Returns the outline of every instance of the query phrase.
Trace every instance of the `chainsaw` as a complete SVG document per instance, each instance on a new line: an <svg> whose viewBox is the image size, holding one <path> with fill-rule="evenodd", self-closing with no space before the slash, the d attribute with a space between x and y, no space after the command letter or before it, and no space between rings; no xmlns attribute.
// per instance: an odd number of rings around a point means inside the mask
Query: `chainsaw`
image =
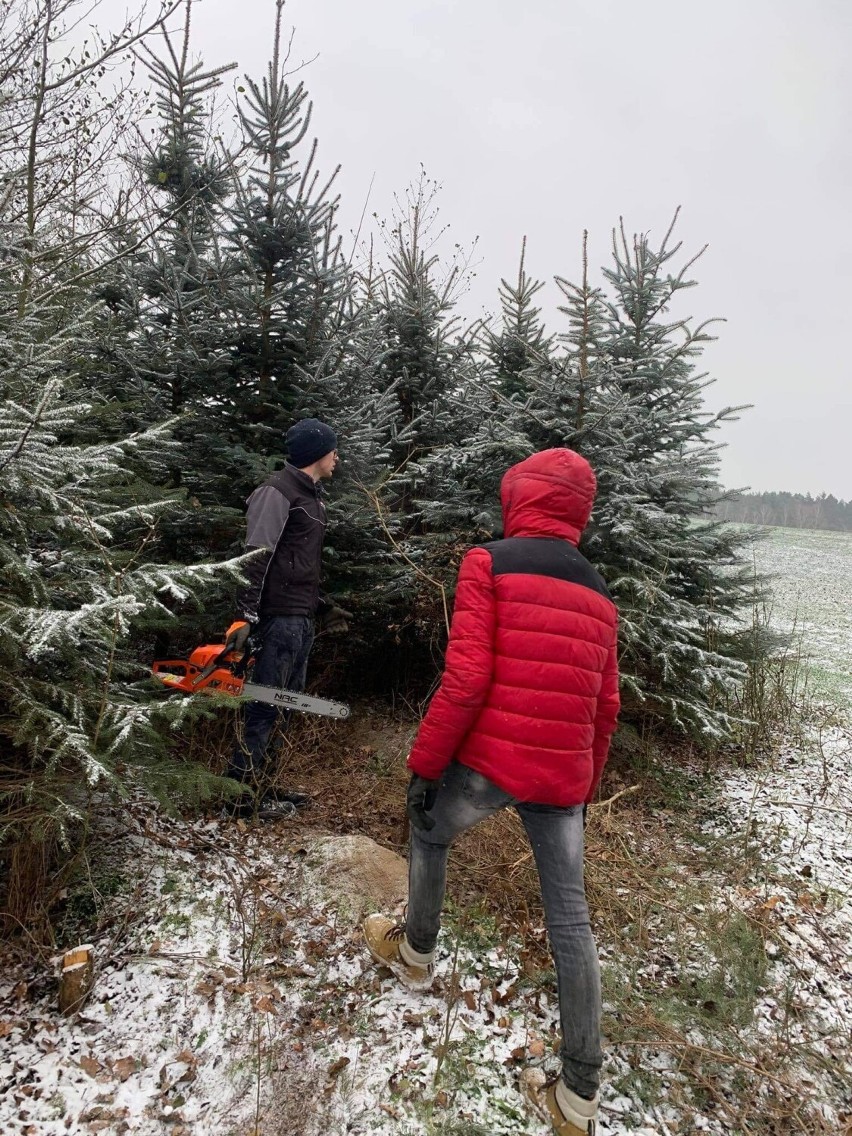
<svg viewBox="0 0 852 1136"><path fill-rule="evenodd" d="M245 681L245 672L253 661L248 652L232 649L233 634L244 624L237 622L228 628L224 643L208 644L195 648L187 659L170 659L153 661L152 668L153 675L170 690L188 694L203 693L218 694L267 703L286 709L344 719L350 715L350 709L347 705L280 688L266 687Z"/></svg>

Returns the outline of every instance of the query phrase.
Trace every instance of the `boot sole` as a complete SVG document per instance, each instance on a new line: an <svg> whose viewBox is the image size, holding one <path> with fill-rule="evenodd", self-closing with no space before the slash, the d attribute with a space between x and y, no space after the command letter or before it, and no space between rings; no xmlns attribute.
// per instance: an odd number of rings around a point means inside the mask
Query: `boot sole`
<svg viewBox="0 0 852 1136"><path fill-rule="evenodd" d="M365 943L374 961L381 966L391 971L406 988L414 992L428 992L433 985L434 975L423 979L412 979L400 966L377 953L365 938Z"/></svg>
<svg viewBox="0 0 852 1136"><path fill-rule="evenodd" d="M598 1130L596 1118L587 1122L585 1129L579 1128L566 1118L559 1119L552 1109L558 1107L555 1103L552 1108L548 1096L550 1088L542 1070L534 1068L523 1069L520 1075L520 1087L522 1095L536 1115L556 1133L566 1132L580 1136L593 1136Z"/></svg>
<svg viewBox="0 0 852 1136"><path fill-rule="evenodd" d="M520 1078L520 1084L521 1094L539 1119L552 1126L553 1120L546 1103L546 1079L540 1070L526 1068L521 1071Z"/></svg>

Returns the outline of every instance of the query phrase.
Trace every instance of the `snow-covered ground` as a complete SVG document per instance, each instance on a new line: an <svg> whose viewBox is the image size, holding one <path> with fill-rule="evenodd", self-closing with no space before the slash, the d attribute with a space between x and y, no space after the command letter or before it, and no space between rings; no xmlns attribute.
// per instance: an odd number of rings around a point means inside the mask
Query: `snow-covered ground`
<svg viewBox="0 0 852 1136"><path fill-rule="evenodd" d="M755 865L747 879L727 888L726 901L746 912L758 911L769 930L765 949L771 964L756 1003L751 1035L777 1042L781 1031L789 1063L788 1081L805 1086L833 1131L846 1131L852 1119L852 729L847 725L813 725L806 730L805 741L787 744L765 766L726 776L722 789L728 807L723 816L706 827L715 834L743 839L743 855ZM760 1041L751 1048L760 1054Z"/></svg>
<svg viewBox="0 0 852 1136"><path fill-rule="evenodd" d="M301 870L302 846L287 846L296 830L286 822L249 833L227 823L177 823L136 807L131 837L139 872L133 899L133 929L117 949L108 937L94 944L103 963L93 995L78 1017L65 1021L55 1011L56 989L34 965L7 970L0 986L0 1034L5 1038L0 1068L0 1130L6 1133L124 1132L202 1136L241 1132L400 1134L434 1132L440 1115L462 1124L459 1132L531 1133L547 1131L528 1114L516 1085L519 1068L551 1054L557 1020L552 989L515 996L519 975L517 950L497 942L481 952L445 944L435 991L415 997L372 965L355 928L338 927L335 909L317 902ZM612 1096L604 1132L638 1132L617 1122L631 1102Z"/></svg>
<svg viewBox="0 0 852 1136"><path fill-rule="evenodd" d="M92 997L78 1017L65 1021L55 1011L56 989L38 965L5 966L0 987L0 1131L12 1134L90 1132L222 1136L232 1133L426 1136L434 1133L543 1135L547 1130L527 1111L518 1088L519 1071L530 1064L552 1069L558 1029L554 990L547 979L533 982L521 971L516 943L444 941L437 988L427 996L409 994L368 961L358 932L316 897L303 870L305 835L287 821L252 831L218 821L183 823L138 805L128 814L137 873L126 899L129 916L94 946L102 967ZM718 889L719 912L737 907L767 922L769 967L750 1023L743 1027L743 1053L759 1054L762 1033L776 1045L781 1007L789 1043L803 1084L830 1124L852 1111L852 1023L850 781L852 766L848 734L838 727L823 736L823 752L784 749L772 763L725 778L723 802L702 825L706 841L742 841L743 861L760 865ZM659 1093L624 1091L637 1060L629 1045L609 1048L600 1131L614 1136L733 1131L723 1111L685 1108L683 1055L662 1042L642 1048L644 1078L660 1079ZM653 983L673 967L686 977L695 960L673 961L668 940L651 938L646 961L631 981ZM687 1034L692 1045L713 1048L707 1032L697 1027ZM604 966L618 973L620 961L603 943ZM731 1068L730 1100L736 1109L736 1068Z"/></svg>

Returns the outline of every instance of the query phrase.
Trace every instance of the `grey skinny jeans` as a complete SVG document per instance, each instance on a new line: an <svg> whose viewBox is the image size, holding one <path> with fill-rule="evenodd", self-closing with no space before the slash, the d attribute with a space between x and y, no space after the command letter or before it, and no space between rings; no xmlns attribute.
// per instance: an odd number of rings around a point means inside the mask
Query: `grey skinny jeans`
<svg viewBox="0 0 852 1136"><path fill-rule="evenodd" d="M549 937L556 968L562 1033L562 1077L569 1089L590 1099L599 1087L602 1058L600 1031L601 997L599 962L584 891L582 806L562 807L518 801L475 770L454 761L443 776L431 814L436 823L428 833L411 827L408 906L406 918L406 937L416 952L432 952L437 940L445 891L449 847L460 834L506 806L514 806L519 813L531 845L539 875Z"/></svg>

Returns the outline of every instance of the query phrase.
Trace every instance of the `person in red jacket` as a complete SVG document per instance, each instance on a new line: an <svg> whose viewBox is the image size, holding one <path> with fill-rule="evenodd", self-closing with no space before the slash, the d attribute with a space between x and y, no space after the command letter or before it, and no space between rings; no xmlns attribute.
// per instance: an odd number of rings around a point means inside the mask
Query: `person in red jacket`
<svg viewBox="0 0 852 1136"><path fill-rule="evenodd" d="M530 1084L532 1101L562 1136L594 1132L602 1058L600 1034L600 972L583 883L583 835L585 806L593 799L605 764L618 713L617 611L602 579L576 548L593 504L597 482L587 461L574 451L559 448L538 453L507 470L501 485L505 539L469 550L461 564L443 677L422 723L407 762L412 773L407 802L411 831L408 907L404 924L379 915L368 916L363 927L369 952L413 990L429 989L445 888L449 845L463 832L502 808L513 805L520 815L535 856L557 975L563 1040L561 1076L550 1086Z"/></svg>

